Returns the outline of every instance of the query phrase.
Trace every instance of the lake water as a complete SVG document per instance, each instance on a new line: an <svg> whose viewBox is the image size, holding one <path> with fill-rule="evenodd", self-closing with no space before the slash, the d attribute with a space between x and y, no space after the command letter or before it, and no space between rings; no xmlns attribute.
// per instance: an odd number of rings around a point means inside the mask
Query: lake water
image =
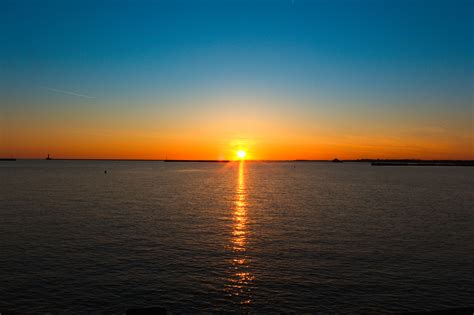
<svg viewBox="0 0 474 315"><path fill-rule="evenodd" d="M393 312L427 310L472 306L474 291L474 167L374 167L364 163L182 163L106 161L17 161L0 163L0 309L22 312L61 312L66 313L101 312L122 313L133 307L162 306L173 312L223 311L282 312Z"/></svg>

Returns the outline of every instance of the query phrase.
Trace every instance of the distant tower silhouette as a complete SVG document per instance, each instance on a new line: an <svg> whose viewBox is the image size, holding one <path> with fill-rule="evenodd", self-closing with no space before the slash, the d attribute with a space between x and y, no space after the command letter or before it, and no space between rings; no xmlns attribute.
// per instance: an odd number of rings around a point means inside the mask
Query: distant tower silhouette
<svg viewBox="0 0 474 315"><path fill-rule="evenodd" d="M52 160L52 157L51 159L49 152L46 158L46 160Z"/></svg>

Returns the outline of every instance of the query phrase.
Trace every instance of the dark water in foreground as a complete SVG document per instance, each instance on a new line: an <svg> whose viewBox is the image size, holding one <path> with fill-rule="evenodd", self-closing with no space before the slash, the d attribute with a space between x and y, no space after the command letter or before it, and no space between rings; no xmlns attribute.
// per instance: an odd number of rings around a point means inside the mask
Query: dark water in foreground
<svg viewBox="0 0 474 315"><path fill-rule="evenodd" d="M296 163L187 163L68 161L17 161L0 163L0 309L12 309L22 312L105 312L122 313L131 307L162 306L172 311L184 312L210 311L385 312L426 310L472 306L474 289L474 167L372 167L368 164Z"/></svg>

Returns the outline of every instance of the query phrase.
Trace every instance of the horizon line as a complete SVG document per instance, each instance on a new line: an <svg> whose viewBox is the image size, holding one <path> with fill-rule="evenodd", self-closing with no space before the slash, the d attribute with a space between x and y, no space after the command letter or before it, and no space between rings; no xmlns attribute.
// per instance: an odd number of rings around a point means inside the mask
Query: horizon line
<svg viewBox="0 0 474 315"><path fill-rule="evenodd" d="M167 162L239 162L243 161L250 162L331 162L335 161L348 162L361 162L384 161L416 161L421 162L425 161L450 162L474 162L474 159L429 159L407 158L369 158L347 159L341 159L337 158L331 159L246 159L242 160L238 159L169 159L151 159L129 158L60 158L52 158L49 160L64 161L144 161ZM4 157L0 157L0 160L9 160L13 159L18 160L47 160L43 157L26 158Z"/></svg>

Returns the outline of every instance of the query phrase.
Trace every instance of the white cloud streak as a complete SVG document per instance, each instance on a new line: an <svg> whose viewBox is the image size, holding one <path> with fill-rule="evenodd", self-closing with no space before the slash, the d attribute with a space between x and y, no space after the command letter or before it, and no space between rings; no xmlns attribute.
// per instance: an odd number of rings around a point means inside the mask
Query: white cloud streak
<svg viewBox="0 0 474 315"><path fill-rule="evenodd" d="M45 88L49 91L70 95L84 98L91 99L96 99L94 98L96 97L83 94L77 93L70 91L61 90L47 87Z"/></svg>

